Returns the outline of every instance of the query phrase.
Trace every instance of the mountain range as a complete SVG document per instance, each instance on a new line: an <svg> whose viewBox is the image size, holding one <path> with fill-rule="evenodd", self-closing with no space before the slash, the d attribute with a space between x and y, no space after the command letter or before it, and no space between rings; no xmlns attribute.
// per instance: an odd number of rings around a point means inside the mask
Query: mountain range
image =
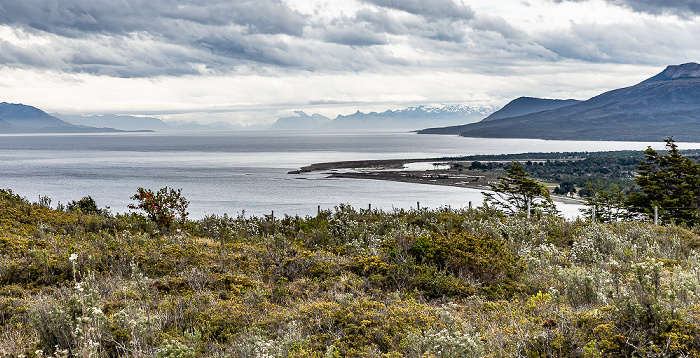
<svg viewBox="0 0 700 358"><path fill-rule="evenodd" d="M301 131L318 130L331 121L331 119L322 115L318 114L309 115L302 111L295 111L296 116L284 117L280 118L269 128L270 130L285 131Z"/></svg>
<svg viewBox="0 0 700 358"><path fill-rule="evenodd" d="M492 106L474 106L462 105L440 106L420 106L397 110L389 110L379 113L375 112L365 113L359 111L347 116L340 115L333 120L319 114L308 115L301 111L297 111L294 116L280 118L269 128L259 125L245 127L222 122L207 124L202 124L195 122L167 122L154 117L105 114L106 115L65 115L57 113L49 114L35 107L22 104L14 104L3 102L0 106L0 133L83 133L137 131L180 132L205 131L255 130L266 129L284 131L372 131L395 130L415 130L431 126L440 126L477 121L494 112L496 108Z"/></svg>
<svg viewBox="0 0 700 358"><path fill-rule="evenodd" d="M2 102L0 105L0 133L8 133L12 134L19 133L83 133L106 132L115 132L120 130L112 128L98 128L72 124L50 115L40 109L27 105Z"/></svg>
<svg viewBox="0 0 700 358"><path fill-rule="evenodd" d="M394 130L415 130L431 126L444 126L478 121L495 112L497 108L493 106L459 105L446 105L434 106L422 105L398 110L389 110L382 112L373 112L365 113L358 111L350 115L340 115L333 119L317 114L309 115L301 111L296 111L296 116L280 118L269 128L273 130L301 130L324 131L371 131Z"/></svg>
<svg viewBox="0 0 700 358"><path fill-rule="evenodd" d="M520 97L510 102L502 108L482 120L486 121L495 120L504 118L513 117L544 111L557 109L579 103L581 101L573 99L562 100L556 99L548 99L528 97Z"/></svg>
<svg viewBox="0 0 700 358"><path fill-rule="evenodd" d="M632 86L609 91L584 101L570 99L564 100L523 97L515 99L499 110L492 106L452 105L408 107L404 109L365 113L359 111L350 115L340 115L333 119L317 114L309 115L299 110L294 116L279 118L270 130L352 131L413 130L428 134L453 134L470 137L517 138L531 138L565 140L609 140L656 141L673 136L676 141L700 141L700 63L687 63L669 66L658 74ZM0 106L0 133L86 133L132 131L187 131L210 130L239 130L244 128L226 123L202 124L194 122L167 123L157 118L115 115L93 116L72 116L52 115L32 106L2 102Z"/></svg>
<svg viewBox="0 0 700 358"><path fill-rule="evenodd" d="M69 115L53 114L54 116L76 125L107 127L115 128L119 130L128 131L147 131L170 132L202 131L221 130L225 131L236 130L242 130L243 126L238 126L223 122L208 124L202 124L193 121L187 122L166 122L160 119L154 117L142 116L116 115L112 114L98 115Z"/></svg>
<svg viewBox="0 0 700 358"><path fill-rule="evenodd" d="M57 113L49 114L35 107L27 105L2 102L0 106L0 134L53 133L94 133L136 131L141 132L156 131L169 132L216 131L240 130L244 127L223 123L202 124L195 122L165 122L157 118L149 117L118 115L92 115L88 116L76 115L62 115Z"/></svg>
<svg viewBox="0 0 700 358"><path fill-rule="evenodd" d="M680 141L698 141L700 137L700 64L694 63L669 66L662 72L636 85L606 92L585 101L556 102L565 106L541 110L525 101L525 105L517 105L523 99L517 99L503 108L510 107L511 115L494 113L496 118L486 118L480 122L443 128L429 128L418 132L426 134L456 134L469 137L515 138L531 138L565 140L602 140L657 141L671 136Z"/></svg>

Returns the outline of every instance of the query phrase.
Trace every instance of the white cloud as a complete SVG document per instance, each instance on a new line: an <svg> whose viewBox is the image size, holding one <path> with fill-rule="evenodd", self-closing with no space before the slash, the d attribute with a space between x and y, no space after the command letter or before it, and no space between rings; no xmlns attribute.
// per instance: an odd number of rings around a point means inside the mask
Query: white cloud
<svg viewBox="0 0 700 358"><path fill-rule="evenodd" d="M334 117L330 112L427 103L467 103L500 104L520 95L584 98L618 86L630 85L655 74L667 65L699 60L700 56L700 23L694 20L695 2L667 2L661 5L649 1L601 0L573 1L537 0L466 1L456 0L421 1L375 0L296 0L186 1L86 0L0 0L0 85L7 101L30 103L51 111L100 113L175 113L185 117L187 112L230 114L251 121L255 112L266 118L280 112L307 108Z"/></svg>

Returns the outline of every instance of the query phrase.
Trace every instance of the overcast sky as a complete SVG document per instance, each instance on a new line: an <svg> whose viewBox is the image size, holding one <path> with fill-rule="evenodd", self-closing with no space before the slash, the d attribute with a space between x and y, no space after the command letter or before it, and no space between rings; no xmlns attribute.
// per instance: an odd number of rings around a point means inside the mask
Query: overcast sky
<svg viewBox="0 0 700 358"><path fill-rule="evenodd" d="M585 99L611 89L632 85L658 73L668 65L700 61L700 0L429 0L0 0L0 101L29 104L50 112L69 114L151 114L177 120L225 121L247 124L270 121L299 109L332 117L360 110L386 110L421 104L476 104L500 106L519 96Z"/></svg>

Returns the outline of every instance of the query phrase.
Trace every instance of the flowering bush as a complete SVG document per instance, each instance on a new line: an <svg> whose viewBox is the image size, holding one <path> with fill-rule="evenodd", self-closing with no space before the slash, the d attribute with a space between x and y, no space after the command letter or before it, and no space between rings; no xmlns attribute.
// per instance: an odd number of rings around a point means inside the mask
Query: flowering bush
<svg viewBox="0 0 700 358"><path fill-rule="evenodd" d="M136 194L130 198L139 202L137 205L131 204L127 206L130 209L139 209L145 211L150 219L151 219L160 227L164 229L170 228L177 220L184 221L189 213L185 210L190 203L181 194L181 189L169 189L167 186L155 192L139 187Z"/></svg>
<svg viewBox="0 0 700 358"><path fill-rule="evenodd" d="M183 344L176 340L170 340L163 345L159 350L157 356L159 358L192 358L196 356L193 349L184 344Z"/></svg>

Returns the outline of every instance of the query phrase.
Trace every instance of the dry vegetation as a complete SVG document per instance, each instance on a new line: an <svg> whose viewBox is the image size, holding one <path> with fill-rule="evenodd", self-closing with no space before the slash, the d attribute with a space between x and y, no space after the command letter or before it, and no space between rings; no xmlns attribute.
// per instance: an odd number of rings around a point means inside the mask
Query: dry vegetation
<svg viewBox="0 0 700 358"><path fill-rule="evenodd" d="M645 223L594 224L549 217L533 218L506 217L482 208L462 211L420 210L390 212L357 210L344 206L306 218L238 218L211 216L163 233L146 216L65 212L30 203L8 191L0 191L0 355L10 357L156 357L559 357L700 356L700 272L699 237L695 230L676 226L658 227Z"/></svg>

